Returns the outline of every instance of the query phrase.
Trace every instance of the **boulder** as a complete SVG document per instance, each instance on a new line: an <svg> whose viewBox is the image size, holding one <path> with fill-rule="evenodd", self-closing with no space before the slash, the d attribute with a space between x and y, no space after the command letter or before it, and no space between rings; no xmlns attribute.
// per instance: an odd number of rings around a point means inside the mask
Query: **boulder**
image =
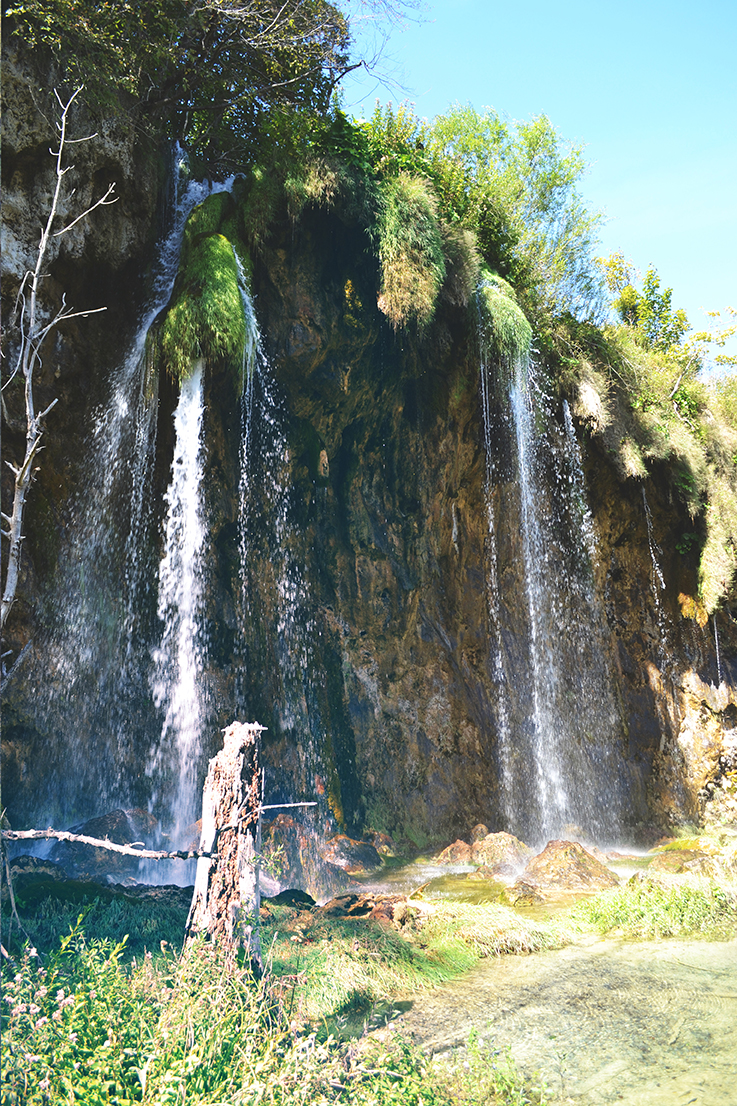
<svg viewBox="0 0 737 1106"><path fill-rule="evenodd" d="M394 841L388 834L378 831L372 830L365 831L365 838L377 851L380 855L392 857L397 856L398 850Z"/></svg>
<svg viewBox="0 0 737 1106"><path fill-rule="evenodd" d="M533 854L531 849L512 835L504 832L486 834L472 844L470 858L472 863L478 864L491 875L504 875L515 876L527 864Z"/></svg>
<svg viewBox="0 0 737 1106"><path fill-rule="evenodd" d="M500 901L511 906L529 906L538 905L544 903L545 899L538 888L533 884L519 879L513 886L504 889L500 896Z"/></svg>
<svg viewBox="0 0 737 1106"><path fill-rule="evenodd" d="M362 875L374 871L382 866L381 856L375 847L367 842L354 840L342 834L338 834L327 841L321 851L321 855L325 861L345 871L351 875Z"/></svg>
<svg viewBox="0 0 737 1106"><path fill-rule="evenodd" d="M444 849L435 859L436 864L467 864L471 863L471 845L459 839Z"/></svg>
<svg viewBox="0 0 737 1106"><path fill-rule="evenodd" d="M577 842L562 840L548 842L543 851L532 859L527 866L522 877L525 883L532 884L539 890L566 891L591 891L609 888L619 885L619 878L581 845Z"/></svg>
<svg viewBox="0 0 737 1106"><path fill-rule="evenodd" d="M409 915L406 896L368 893L356 893L337 896L320 908L320 913L329 918L369 918L384 924L390 924L398 928L405 923Z"/></svg>
<svg viewBox="0 0 737 1106"><path fill-rule="evenodd" d="M307 892L316 899L323 899L346 889L350 884L350 877L345 870L325 860L321 854L324 844L312 829L287 814L280 814L270 823L264 823L262 827L262 852L267 860L266 877L261 879L264 889L271 886L270 894L289 888L297 888ZM273 865L267 866L271 858Z"/></svg>
<svg viewBox="0 0 737 1106"><path fill-rule="evenodd" d="M50 852L50 858L63 866L73 877L90 880L105 880L109 877L115 881L138 875L140 862L135 856L126 855L76 842L58 841ZM157 818L144 809L123 810L119 809L71 827L70 832L119 844L130 844L141 841L146 847L162 847L157 840L158 828Z"/></svg>
<svg viewBox="0 0 737 1106"><path fill-rule="evenodd" d="M489 835L489 828L483 824L477 824L472 828L470 836L471 845L482 840Z"/></svg>

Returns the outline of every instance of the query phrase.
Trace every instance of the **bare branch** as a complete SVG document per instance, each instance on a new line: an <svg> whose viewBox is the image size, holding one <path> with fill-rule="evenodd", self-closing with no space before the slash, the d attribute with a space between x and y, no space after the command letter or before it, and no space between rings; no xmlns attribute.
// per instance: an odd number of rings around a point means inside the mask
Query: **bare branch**
<svg viewBox="0 0 737 1106"><path fill-rule="evenodd" d="M92 212L101 206L109 206L117 201L119 197L113 195L115 187L115 181L108 186L106 193L93 204L62 229L54 233L55 237L66 233L70 230L79 222Z"/></svg>

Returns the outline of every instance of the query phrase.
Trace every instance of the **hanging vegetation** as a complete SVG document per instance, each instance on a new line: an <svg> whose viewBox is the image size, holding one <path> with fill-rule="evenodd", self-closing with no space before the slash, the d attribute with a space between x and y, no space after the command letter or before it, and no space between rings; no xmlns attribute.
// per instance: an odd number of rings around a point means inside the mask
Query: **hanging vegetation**
<svg viewBox="0 0 737 1106"><path fill-rule="evenodd" d="M239 262L233 241L219 230L229 230L234 237L237 229L231 196L225 193L212 195L194 210L187 221L179 271L173 295L157 337L158 348L163 366L176 380L183 381L191 372L195 360L204 359L208 362L228 360L241 377L246 339L246 326L241 288L243 267Z"/></svg>
<svg viewBox="0 0 737 1106"><path fill-rule="evenodd" d="M485 268L481 270L481 280L478 291L478 299L481 322L482 353L495 352L507 369L529 354L532 337L532 332L529 322L517 302L513 291L509 284L496 274Z"/></svg>
<svg viewBox="0 0 737 1106"><path fill-rule="evenodd" d="M381 267L381 286L378 305L395 329L413 321L422 329L433 317L439 292L446 274L442 235L436 215L436 203L425 182L419 178L401 172L396 178L387 182L383 187L376 229L377 251Z"/></svg>

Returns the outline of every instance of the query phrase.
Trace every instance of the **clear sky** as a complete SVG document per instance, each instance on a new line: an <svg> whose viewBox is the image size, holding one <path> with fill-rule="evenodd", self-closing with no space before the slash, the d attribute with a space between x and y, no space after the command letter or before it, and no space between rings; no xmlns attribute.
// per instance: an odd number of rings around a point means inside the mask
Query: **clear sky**
<svg viewBox="0 0 737 1106"><path fill-rule="evenodd" d="M580 189L589 206L606 214L600 245L605 255L619 249L643 272L653 263L664 285L673 287L673 306L685 308L693 327L707 325L701 310L737 305L737 0L620 0L616 3L588 0L428 0L423 21L391 32L386 66L405 88L390 91L365 75L344 82L345 108L357 115L370 114L376 100L411 101L420 117L431 118L456 101L494 109L514 121L545 113L564 139L584 144L590 168Z"/></svg>

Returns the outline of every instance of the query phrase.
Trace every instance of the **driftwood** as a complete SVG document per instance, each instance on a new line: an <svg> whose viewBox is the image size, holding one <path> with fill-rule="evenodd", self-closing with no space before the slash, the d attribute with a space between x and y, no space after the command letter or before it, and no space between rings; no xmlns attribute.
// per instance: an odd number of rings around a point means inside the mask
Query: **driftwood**
<svg viewBox="0 0 737 1106"><path fill-rule="evenodd" d="M106 838L100 839L49 828L45 830L36 829L23 831L2 830L2 838L8 840L27 840L52 839L83 844L127 855L131 855L146 859L158 860L171 859L196 859L204 855L213 855L209 853L204 854L199 850L180 851L170 852L146 849L137 843L133 843L124 845L113 842Z"/></svg>
<svg viewBox="0 0 737 1106"><path fill-rule="evenodd" d="M264 728L257 723L243 724L235 722L224 731L224 747L210 762L203 793L202 830L194 893L187 925L188 939L203 933L222 946L234 952L241 947L246 950L256 971L262 970L258 926L260 903L258 860L260 850L261 776L259 765L260 735Z"/></svg>

